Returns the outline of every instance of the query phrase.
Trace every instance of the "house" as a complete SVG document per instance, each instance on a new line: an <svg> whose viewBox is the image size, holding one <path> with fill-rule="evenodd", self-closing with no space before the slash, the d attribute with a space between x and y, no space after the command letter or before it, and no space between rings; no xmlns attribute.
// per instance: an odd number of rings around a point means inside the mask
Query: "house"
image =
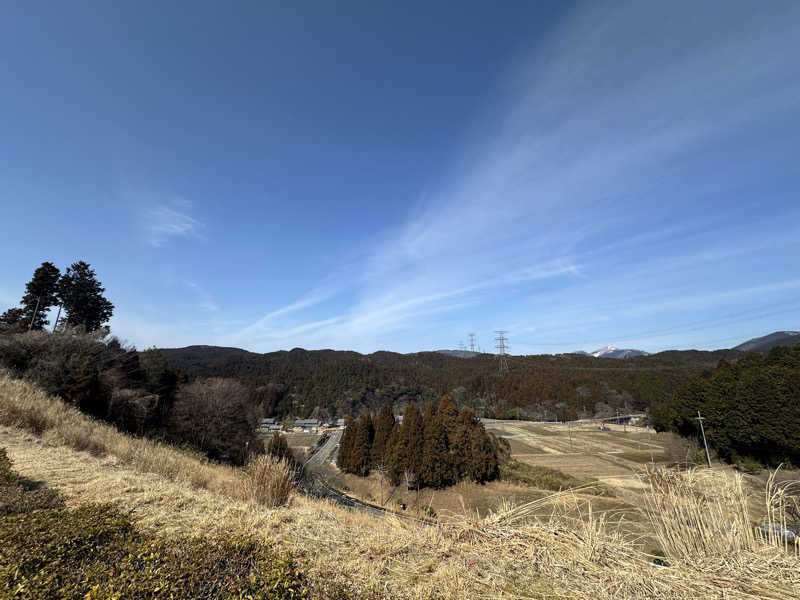
<svg viewBox="0 0 800 600"><path fill-rule="evenodd" d="M343 428L345 425L345 420L344 418L340 418L336 420L335 425L337 427Z"/></svg>
<svg viewBox="0 0 800 600"><path fill-rule="evenodd" d="M300 432L312 433L316 433L320 426L320 421L315 419L299 419L294 422L294 430Z"/></svg>
<svg viewBox="0 0 800 600"><path fill-rule="evenodd" d="M278 423L276 418L262 418L256 430L260 433L266 433L270 432L279 431L283 428L279 422Z"/></svg>

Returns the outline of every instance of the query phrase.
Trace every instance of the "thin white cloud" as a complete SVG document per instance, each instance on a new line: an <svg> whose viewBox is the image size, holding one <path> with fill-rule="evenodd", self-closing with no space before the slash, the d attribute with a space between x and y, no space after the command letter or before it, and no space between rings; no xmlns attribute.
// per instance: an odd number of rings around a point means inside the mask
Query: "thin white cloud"
<svg viewBox="0 0 800 600"><path fill-rule="evenodd" d="M218 305L213 300L211 296L207 290L194 281L184 280L183 283L194 292L197 298L197 307L205 311L214 312L219 310Z"/></svg>
<svg viewBox="0 0 800 600"><path fill-rule="evenodd" d="M203 223L188 214L189 205L184 201L180 211L175 208L165 205L159 205L148 210L145 216L146 243L156 247L163 247L174 237L200 237L200 233L204 227Z"/></svg>
<svg viewBox="0 0 800 600"><path fill-rule="evenodd" d="M720 163L706 150L733 135L755 130L797 113L800 94L800 63L794 59L797 43L787 45L800 25L800 10L796 3L774 3L765 11L730 3L699 7L692 3L628 3L589 3L573 13L537 50L536 56L512 72L507 81L507 94L488 113L499 117L478 130L494 132L470 143L454 159L439 188L427 193L404 222L366 252L366 260L340 283L353 298L348 309L327 301L332 297L314 292L268 314L243 332L255 340L297 335L288 345L318 344L373 349L399 329L420 323L429 315L447 316L479 306L487 321L518 324L528 330L542 315L559 314L558 327L567 332L572 317L575 328L591 336L591 327L617 318L625 309L652 315L678 306L688 309L756 297L759 292L744 293L721 275L734 276L729 261L792 247L792 233L776 214L760 241L726 238L723 218L697 217L699 205L722 206L721 217L737 210L736 203L725 205L720 200L737 192L738 173L755 167L733 153ZM753 290L789 293L795 288L764 283ZM682 223L685 214L696 220Z"/></svg>

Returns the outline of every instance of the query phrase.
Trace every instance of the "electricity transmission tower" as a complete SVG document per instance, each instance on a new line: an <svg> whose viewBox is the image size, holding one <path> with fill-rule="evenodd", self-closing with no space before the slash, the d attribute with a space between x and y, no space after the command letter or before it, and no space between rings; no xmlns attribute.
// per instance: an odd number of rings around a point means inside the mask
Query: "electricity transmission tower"
<svg viewBox="0 0 800 600"><path fill-rule="evenodd" d="M468 334L469 338L469 344L470 350L471 352L475 352L475 333L470 333Z"/></svg>
<svg viewBox="0 0 800 600"><path fill-rule="evenodd" d="M498 350L499 362L499 372L501 373L508 372L509 368L508 367L506 349L507 351L507 339L504 335L508 332L504 330L496 330L497 337L495 339L496 343L496 349Z"/></svg>

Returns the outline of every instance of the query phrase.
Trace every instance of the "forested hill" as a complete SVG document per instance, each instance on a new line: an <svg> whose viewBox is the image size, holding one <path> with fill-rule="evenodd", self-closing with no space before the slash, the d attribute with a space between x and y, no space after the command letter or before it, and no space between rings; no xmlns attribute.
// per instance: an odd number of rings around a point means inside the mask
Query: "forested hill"
<svg viewBox="0 0 800 600"><path fill-rule="evenodd" d="M436 352L405 354L378 352L367 355L346 351L298 349L260 354L239 349L209 346L192 346L184 348L161 349L168 362L192 377L234 377L258 392L271 414L281 416L332 418L361 412L365 407L375 411L385 400L402 405L410 401L427 402L449 392L460 406L473 406L480 414L502 418L519 415L530 419L561 419L614 414L617 409L642 410L665 401L682 382L718 365L719 359L735 360L743 354L733 350L705 351L673 351L622 360L601 359L573 354L554 355L509 356L510 372L500 375L495 355L481 354L471 358L461 358Z"/></svg>

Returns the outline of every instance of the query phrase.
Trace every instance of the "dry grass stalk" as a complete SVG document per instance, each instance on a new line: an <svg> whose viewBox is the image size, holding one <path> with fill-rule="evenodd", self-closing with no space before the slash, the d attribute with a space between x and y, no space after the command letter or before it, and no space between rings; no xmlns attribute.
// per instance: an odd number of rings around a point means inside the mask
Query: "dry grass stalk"
<svg viewBox="0 0 800 600"><path fill-rule="evenodd" d="M262 455L252 460L246 467L246 488L250 500L255 504L271 508L275 508L286 504L295 485L295 468L285 459L277 459L269 455Z"/></svg>

